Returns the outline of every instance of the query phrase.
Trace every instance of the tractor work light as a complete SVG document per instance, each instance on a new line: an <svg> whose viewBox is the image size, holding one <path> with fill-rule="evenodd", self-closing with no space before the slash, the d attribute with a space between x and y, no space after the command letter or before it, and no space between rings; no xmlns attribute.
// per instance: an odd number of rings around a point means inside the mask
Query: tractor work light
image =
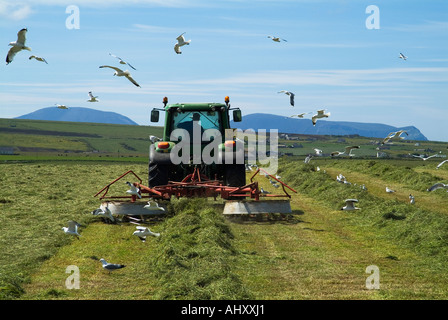
<svg viewBox="0 0 448 320"><path fill-rule="evenodd" d="M228 105L230 100L228 95L227 97L226 95L225 100L226 105Z"/></svg>
<svg viewBox="0 0 448 320"><path fill-rule="evenodd" d="M168 149L169 147L169 143L167 142L159 142L157 145L158 148L161 149Z"/></svg>
<svg viewBox="0 0 448 320"><path fill-rule="evenodd" d="M168 102L168 98L166 96L163 98L163 103L165 107Z"/></svg>
<svg viewBox="0 0 448 320"><path fill-rule="evenodd" d="M227 149L227 147L231 147L233 148L236 144L237 143L233 140L226 140L224 144Z"/></svg>

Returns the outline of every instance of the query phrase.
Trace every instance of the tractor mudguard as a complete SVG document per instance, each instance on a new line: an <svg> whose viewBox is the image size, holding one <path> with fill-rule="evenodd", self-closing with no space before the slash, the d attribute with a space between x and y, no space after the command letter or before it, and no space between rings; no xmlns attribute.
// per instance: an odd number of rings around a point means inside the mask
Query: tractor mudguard
<svg viewBox="0 0 448 320"><path fill-rule="evenodd" d="M168 164L172 164L170 157L170 153L158 152L155 149L155 147L153 143L150 147L149 156L149 163Z"/></svg>

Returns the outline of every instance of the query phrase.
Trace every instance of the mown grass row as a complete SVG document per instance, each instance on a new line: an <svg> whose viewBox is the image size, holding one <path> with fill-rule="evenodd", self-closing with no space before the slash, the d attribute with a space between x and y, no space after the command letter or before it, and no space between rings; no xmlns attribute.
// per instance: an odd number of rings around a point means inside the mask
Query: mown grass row
<svg viewBox="0 0 448 320"><path fill-rule="evenodd" d="M375 230L376 237L382 237L411 250L424 258L431 258L435 262L432 267L445 273L444 265L448 262L448 216L435 211L426 210L395 199L385 200L357 187L336 182L335 178L321 171L317 172L314 165L293 163L286 160L280 164L280 171L284 181L320 202L333 209L341 209L344 205L344 200L348 198L355 198L359 200L358 206L362 209L347 215L346 223L359 228L365 228L370 231ZM383 168L388 168L384 170L390 178L397 176L403 184L418 186L426 185L428 181L436 179L425 174L407 174L408 169L396 167L392 165L371 163L373 164L361 164L367 172L370 166L375 166L374 171ZM343 167L342 163L338 161L338 167ZM349 166L352 170L356 170L353 166ZM401 173L405 177L400 177Z"/></svg>
<svg viewBox="0 0 448 320"><path fill-rule="evenodd" d="M233 236L228 225L220 212L208 203L206 199L181 199L172 201L172 206L170 210L174 215L166 221L160 228L164 230L156 249L158 253L150 260L150 269L158 276L157 291L153 299L173 299L177 300L184 299L194 300L249 299L253 296L243 285L241 280L233 270L232 266L238 259L239 254L232 244Z"/></svg>

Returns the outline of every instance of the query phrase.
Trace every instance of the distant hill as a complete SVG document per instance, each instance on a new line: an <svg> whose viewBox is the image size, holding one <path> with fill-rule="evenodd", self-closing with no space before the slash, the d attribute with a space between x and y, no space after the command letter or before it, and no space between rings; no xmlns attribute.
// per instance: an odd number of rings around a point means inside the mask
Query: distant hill
<svg viewBox="0 0 448 320"><path fill-rule="evenodd" d="M122 115L114 112L107 112L89 108L79 107L71 107L67 109L60 109L56 107L49 107L40 109L28 114L23 115L16 118L17 119L45 120L52 121L86 122L93 123L121 124L130 125L138 125L137 123Z"/></svg>
<svg viewBox="0 0 448 320"><path fill-rule="evenodd" d="M410 136L402 135L405 139L425 141L429 140L415 127L411 126L403 127L399 128L388 125L376 123L367 123L336 121L331 121L319 119L314 127L310 119L304 119L292 118L270 114L256 113L243 116L243 121L238 123L232 123L232 127L239 128L244 130L249 129L259 130L260 129L278 129L279 133L288 133L316 135L358 135L364 137L380 138L385 137L391 132L405 129Z"/></svg>

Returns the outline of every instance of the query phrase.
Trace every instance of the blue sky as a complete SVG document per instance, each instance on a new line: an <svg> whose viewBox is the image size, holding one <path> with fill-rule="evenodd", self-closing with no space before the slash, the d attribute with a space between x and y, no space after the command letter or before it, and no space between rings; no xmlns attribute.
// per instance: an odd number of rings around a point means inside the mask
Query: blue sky
<svg viewBox="0 0 448 320"><path fill-rule="evenodd" d="M243 114L270 113L287 116L303 112L312 112L324 108L331 112L330 121L377 122L399 127L414 125L430 140L448 141L448 0L419 1L415 0L255 0L251 1L159 0L129 1L108 0L0 0L0 40L4 62L0 64L0 118L12 118L58 103L73 107L87 107L120 113L143 125L150 125L149 116L151 108L162 106L162 97L167 96L170 102L222 102L226 94L230 96L232 106L242 108ZM33 52L20 52L8 66L4 60L9 49L8 43L16 40L17 31L28 27L27 42ZM98 69L101 64L123 67L109 53L119 56L133 65L137 70L129 69L141 88L136 87L124 78L113 77L112 69ZM65 22L72 14L65 11L70 4L79 7L79 29L68 29ZM367 29L366 22L373 12L365 13L369 4L379 8L379 29ZM177 55L173 49L177 36L184 32L191 45L182 47L182 54ZM295 93L295 106L291 107L287 96L276 92L286 89ZM99 96L100 103L87 103L88 90ZM44 57L49 65L27 58L32 54ZM279 43L273 42L267 35L276 35L288 41ZM400 51L409 58L405 61L398 58Z"/></svg>

